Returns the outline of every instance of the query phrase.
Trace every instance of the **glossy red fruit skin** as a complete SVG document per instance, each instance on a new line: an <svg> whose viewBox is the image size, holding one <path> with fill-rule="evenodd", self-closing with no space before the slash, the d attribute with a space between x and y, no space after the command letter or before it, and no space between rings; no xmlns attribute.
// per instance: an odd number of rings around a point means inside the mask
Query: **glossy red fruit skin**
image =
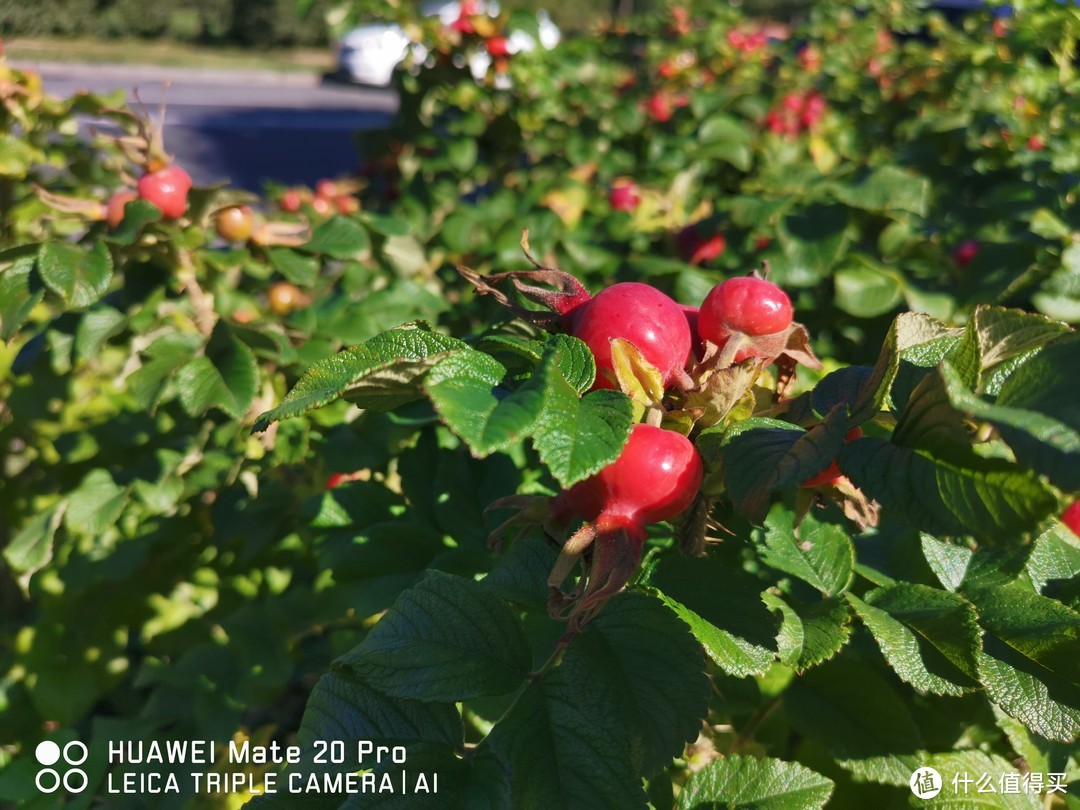
<svg viewBox="0 0 1080 810"><path fill-rule="evenodd" d="M640 282L622 282L608 287L570 315L571 334L587 343L595 358L598 372L594 388L615 388L610 341L615 338L622 338L632 342L645 358L660 371L666 386L684 366L691 348L691 335L684 313L678 304L659 290ZM612 380L604 376L604 371L612 372Z"/></svg>
<svg viewBox="0 0 1080 810"><path fill-rule="evenodd" d="M616 181L612 186L609 193L609 203L613 209L618 211L633 212L641 202L641 194L637 184L629 181Z"/></svg>
<svg viewBox="0 0 1080 810"><path fill-rule="evenodd" d="M337 185L334 181L327 179L322 179L316 184L315 191L316 197L323 198L329 200L337 196L338 192Z"/></svg>
<svg viewBox="0 0 1080 810"><path fill-rule="evenodd" d="M137 187L140 198L160 208L165 219L172 220L182 217L186 211L188 193L193 185L190 176L182 167L171 165L156 171L146 173L139 179Z"/></svg>
<svg viewBox="0 0 1080 810"><path fill-rule="evenodd" d="M804 488L819 487L834 482L842 476L841 472L835 459L825 470L801 483L799 486ZM856 426L845 435L845 441L850 441L863 437L862 429Z"/></svg>
<svg viewBox="0 0 1080 810"><path fill-rule="evenodd" d="M122 190L113 194L108 201L106 209L106 221L110 229L117 229L123 221L125 213L125 207L128 202L138 199L138 194L130 190Z"/></svg>
<svg viewBox="0 0 1080 810"><path fill-rule="evenodd" d="M793 318L793 309L789 298L778 286L766 280L753 277L742 277L729 279L715 286L706 297L701 306L698 328L700 338L719 345L724 343L732 332L740 332L750 336L759 336L781 332L789 327Z"/></svg>
<svg viewBox="0 0 1080 810"><path fill-rule="evenodd" d="M596 474L557 496L553 505L553 513L557 520L566 522L575 517L592 522L601 533L624 529L632 536L643 539L646 525L675 518L688 508L697 494L703 475L702 461L693 444L681 434L645 424L633 425L627 444L619 457Z"/></svg>
<svg viewBox="0 0 1080 810"><path fill-rule="evenodd" d="M1064 511L1061 517L1061 521L1076 535L1080 538L1080 500L1077 500Z"/></svg>

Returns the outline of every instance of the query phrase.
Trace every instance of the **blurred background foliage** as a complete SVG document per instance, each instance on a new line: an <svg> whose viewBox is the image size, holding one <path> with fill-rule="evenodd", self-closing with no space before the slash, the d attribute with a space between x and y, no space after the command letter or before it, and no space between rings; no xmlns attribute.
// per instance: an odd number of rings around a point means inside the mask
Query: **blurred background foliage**
<svg viewBox="0 0 1080 810"><path fill-rule="evenodd" d="M350 24L394 15L421 4L417 0L214 0L36 0L0 0L0 38L43 36L166 39L180 42L260 48L327 45ZM646 11L657 5L656 0L501 0L505 9L546 10L565 32L582 32L617 15ZM810 5L807 0L747 0L739 5L749 12L787 20Z"/></svg>

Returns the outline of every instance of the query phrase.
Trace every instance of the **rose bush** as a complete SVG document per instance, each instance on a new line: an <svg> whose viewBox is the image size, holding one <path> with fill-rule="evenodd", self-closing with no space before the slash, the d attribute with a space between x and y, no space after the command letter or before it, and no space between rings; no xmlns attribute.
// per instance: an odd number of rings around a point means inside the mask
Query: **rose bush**
<svg viewBox="0 0 1080 810"><path fill-rule="evenodd" d="M3 639L0 649L0 799L52 807L33 787L39 740L192 739L298 742L308 769L356 771L357 763L313 763L316 740L406 745L409 770L440 773L440 807L693 807L756 802L791 808L907 803L910 773L931 764L946 780L965 772L1055 774L1077 781L1080 541L1074 534L1080 448L1076 178L1074 8L1031 2L1004 26L974 13L958 29L898 2L854 11L821 3L802 28L784 32L714 3L680 3L555 50L501 56L478 84L460 61L530 18L471 18L444 31L431 19L408 25L431 58L398 74L402 108L388 131L361 135L364 175L256 197L225 188L191 189L174 211L131 197L146 172L153 127L114 98L49 99L32 73L0 66L0 428ZM340 806L348 797L275 794L254 805ZM363 805L430 806L431 796L354 796ZM100 756L87 765L93 794L103 795L108 764ZM1036 791L1007 799L1026 808L1059 801ZM79 137L77 115L103 120L103 134Z"/></svg>

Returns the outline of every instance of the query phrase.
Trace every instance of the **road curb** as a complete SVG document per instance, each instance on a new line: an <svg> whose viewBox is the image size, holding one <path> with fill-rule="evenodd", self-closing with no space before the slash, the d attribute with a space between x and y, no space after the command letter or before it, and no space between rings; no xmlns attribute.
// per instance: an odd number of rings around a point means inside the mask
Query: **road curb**
<svg viewBox="0 0 1080 810"><path fill-rule="evenodd" d="M322 73L315 71L285 71L242 69L198 68L173 66L94 63L74 63L24 59L12 61L17 67L36 71L47 79L60 79L77 82L81 76L92 75L96 78L110 78L122 80L129 87L173 81L208 84L254 84L270 86L312 87L320 84Z"/></svg>

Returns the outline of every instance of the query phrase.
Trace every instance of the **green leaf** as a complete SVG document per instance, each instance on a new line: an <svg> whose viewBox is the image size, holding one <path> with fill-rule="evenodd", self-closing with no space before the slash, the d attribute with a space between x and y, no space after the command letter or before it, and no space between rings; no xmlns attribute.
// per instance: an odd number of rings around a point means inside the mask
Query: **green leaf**
<svg viewBox="0 0 1080 810"><path fill-rule="evenodd" d="M428 742L456 748L462 744L463 731L459 714L452 704L423 702L397 698L380 692L363 681L349 676L347 672L338 670L323 675L316 684L308 700L297 736L297 743L307 749L316 741L344 741L355 747L358 740L391 746L408 742Z"/></svg>
<svg viewBox="0 0 1080 810"><path fill-rule="evenodd" d="M737 511L756 521L762 520L767 514L771 493L795 487L825 469L838 454L848 428L846 414L838 406L819 425L808 431L789 423L761 417L747 419L737 423L724 433L721 457L725 484Z"/></svg>
<svg viewBox="0 0 1080 810"><path fill-rule="evenodd" d="M684 745L697 737L701 717L706 713L710 690L701 648L685 624L656 597L640 592L625 592L615 596L572 644L569 653L587 659L589 670L610 685L618 699L621 718L620 727L634 742L634 748L642 751L642 771L647 774L656 773L682 752Z"/></svg>
<svg viewBox="0 0 1080 810"><path fill-rule="evenodd" d="M893 321L872 373L868 376L860 369L857 378L853 379L848 374L828 387L829 397L814 395L814 409L823 415L843 396L842 401L848 403L852 424L860 424L872 418L883 409L899 370L902 358L905 354L940 341L958 340L962 330L947 327L928 315L917 313L902 313ZM860 385L852 398L852 383L861 379ZM842 374L848 370L833 373Z"/></svg>
<svg viewBox="0 0 1080 810"><path fill-rule="evenodd" d="M985 631L982 651L977 654L978 675L991 701L1032 731L1050 740L1071 743L1080 735L1080 690L1076 683L1076 613L1054 601L1025 590L1026 586L1019 583L1006 588L977 591L971 596L979 613L979 620Z"/></svg>
<svg viewBox="0 0 1080 810"><path fill-rule="evenodd" d="M637 769L632 764L629 740L621 734L613 704L612 688L587 667L587 660L568 651L563 663L530 685L480 746L480 751L490 748L510 774L511 805L516 808L587 808L591 810L645 810L646 800Z"/></svg>
<svg viewBox="0 0 1080 810"><path fill-rule="evenodd" d="M200 347L201 339L199 335L187 333L175 333L160 337L147 347L146 352L148 358L127 380L127 386L141 407L148 410L155 408L164 392L166 384L177 371L193 358Z"/></svg>
<svg viewBox="0 0 1080 810"><path fill-rule="evenodd" d="M1075 371L1080 365L1080 340L1071 337L1057 340L1015 370L1002 385L995 404L991 405L959 387L959 377L949 368L942 368L954 404L974 416L985 419L997 427L1022 464L1047 477L1058 487L1067 491L1080 490L1080 385Z"/></svg>
<svg viewBox="0 0 1080 810"><path fill-rule="evenodd" d="M32 575L46 566L52 560L54 535L63 517L67 502L61 503L39 514L25 524L12 538L3 550L3 557L14 572L21 575L20 582L25 590L27 582Z"/></svg>
<svg viewBox="0 0 1080 810"><path fill-rule="evenodd" d="M549 337L544 346L556 355L562 376L582 395L591 388L596 378L596 369L594 356L586 344L578 338L563 334L556 334Z"/></svg>
<svg viewBox="0 0 1080 810"><path fill-rule="evenodd" d="M8 132L0 135L0 177L22 179L28 176L31 166L41 158L40 152L27 139Z"/></svg>
<svg viewBox="0 0 1080 810"><path fill-rule="evenodd" d="M299 248L307 252L326 255L332 258L364 260L370 256L371 242L367 230L354 219L343 216L334 216L317 227L309 241Z"/></svg>
<svg viewBox="0 0 1080 810"><path fill-rule="evenodd" d="M884 657L900 678L922 693L957 696L977 688L975 655L980 646L980 634L971 605L959 595L927 586L905 583L872 590L864 601L850 593L845 595L874 637Z"/></svg>
<svg viewBox="0 0 1080 810"><path fill-rule="evenodd" d="M304 255L293 249L285 247L269 247L266 252L272 267L289 281L301 287L308 287L316 282L319 272L319 263L317 259Z"/></svg>
<svg viewBox="0 0 1080 810"><path fill-rule="evenodd" d="M780 662L800 673L833 657L848 641L851 635L851 613L844 599L834 598L804 603L787 594L783 598L765 591L763 598L766 604L780 613L782 621L777 637Z"/></svg>
<svg viewBox="0 0 1080 810"><path fill-rule="evenodd" d="M422 386L443 422L468 445L473 454L479 458L509 447L527 437L544 405L545 393L541 383L542 373L537 371L522 387L508 393L495 389L506 374L506 368L489 355L476 351L456 353L441 360L427 375Z"/></svg>
<svg viewBox="0 0 1080 810"><path fill-rule="evenodd" d="M163 212L155 205L145 200L135 199L127 202L124 207L124 218L118 227L109 231L106 235L107 240L114 243L124 245L131 245L138 241L146 225L160 221L163 217Z"/></svg>
<svg viewBox="0 0 1080 810"><path fill-rule="evenodd" d="M873 669L853 657L839 656L810 670L792 683L784 696L788 718L795 729L820 746L859 779L894 785L907 785L911 773L921 765L923 743L918 727L912 718L909 704Z"/></svg>
<svg viewBox="0 0 1080 810"><path fill-rule="evenodd" d="M1043 347L1051 341L1069 332L1069 327L1042 316L1014 309L981 305L976 308L964 331L963 337L948 358L967 388L980 393L996 394L1004 379L995 379L995 371L1010 361Z"/></svg>
<svg viewBox="0 0 1080 810"><path fill-rule="evenodd" d="M1044 207L1035 212L1030 221L1031 231L1036 234L1045 238L1059 240L1066 239L1070 234L1070 227L1064 222L1052 211Z"/></svg>
<svg viewBox="0 0 1080 810"><path fill-rule="evenodd" d="M387 410L420 397L419 380L446 353L468 349L462 341L432 332L427 324L417 323L402 326L377 335L359 346L340 352L317 363L304 374L279 406L259 416L253 429L257 432L265 430L271 422L294 417L324 406L350 392L360 407Z"/></svg>
<svg viewBox="0 0 1080 810"><path fill-rule="evenodd" d="M576 389L560 374L550 381L549 397L534 429L533 444L541 459L564 489L594 474L617 458L625 445L632 427L632 403L624 394L606 389L591 392L579 399Z"/></svg>
<svg viewBox="0 0 1080 810"><path fill-rule="evenodd" d="M784 254L784 259L775 263L773 280L782 286L799 287L813 286L830 274L837 263L845 254L849 240L848 230L849 214L843 206L817 206L804 213L788 215L778 231L778 239Z"/></svg>
<svg viewBox="0 0 1080 810"><path fill-rule="evenodd" d="M83 309L96 302L107 290L113 274L112 259L104 243L96 242L88 252L77 245L58 242L45 242L41 247L38 257L38 271L46 287L62 299L66 307L73 309Z"/></svg>
<svg viewBox="0 0 1080 810"><path fill-rule="evenodd" d="M69 498L68 507L64 515L64 526L70 533L94 536L100 535L115 524L123 511L128 499L128 494L126 489L117 485L107 470L95 469L86 475L77 489L73 491Z"/></svg>
<svg viewBox="0 0 1080 810"><path fill-rule="evenodd" d="M483 695L497 695L512 691L520 685L531 664L531 652L520 624L505 602L473 581L429 569L423 579L404 593L359 646L338 661L375 688L395 697L428 701L459 701Z"/></svg>
<svg viewBox="0 0 1080 810"><path fill-rule="evenodd" d="M382 249L382 254L394 272L403 277L422 275L428 269L428 261L423 247L414 235L409 234L399 236L395 235L387 237Z"/></svg>
<svg viewBox="0 0 1080 810"><path fill-rule="evenodd" d="M983 589L967 594L978 610L980 625L1017 651L1074 686L1080 687L1080 657L1076 653L1080 645L1080 614L1059 602L1036 593L1020 582L1015 582L1005 586Z"/></svg>
<svg viewBox="0 0 1080 810"><path fill-rule="evenodd" d="M919 766L933 767L941 776L942 792L936 798L920 801L912 800L913 806L964 810L1041 810L1044 806L1039 794L1026 792L1027 783L1024 777L1013 764L1000 756L975 750L935 753ZM1015 793L1002 791L1002 778L1010 774L1015 776L1019 787ZM983 792L979 793L979 779L985 774L990 777L989 784L995 793L988 793L988 785L983 785ZM957 790L953 787L955 779Z"/></svg>
<svg viewBox="0 0 1080 810"><path fill-rule="evenodd" d="M435 760L440 777L439 794L443 795L444 775L464 740L460 714L452 704L432 703L397 699L382 693L341 671L334 671L320 678L310 696L295 740L301 751L301 762L290 768L290 773L299 774L299 785L305 785L310 776L372 770L381 784L382 774L388 774L392 784L401 788L401 772L431 771L428 766ZM349 805L348 793L293 793L280 789L259 796L244 806L270 810L335 810ZM378 758L372 753L360 752L361 741L377 750L403 746L408 765L395 764L386 756ZM335 742L344 743L344 762L334 762ZM371 805L371 796L365 795L365 806ZM288 777L282 776L278 784L284 786Z"/></svg>
<svg viewBox="0 0 1080 810"><path fill-rule="evenodd" d="M368 211L361 211L358 216L371 230L385 236L402 236L410 233L410 228L407 222L399 217L376 214Z"/></svg>
<svg viewBox="0 0 1080 810"><path fill-rule="evenodd" d="M903 276L859 254L857 260L838 268L833 277L835 288L835 304L842 310L857 317L870 318L885 314L895 309L903 300Z"/></svg>
<svg viewBox="0 0 1080 810"><path fill-rule="evenodd" d="M111 307L104 306L87 312L81 319L77 328L75 338L75 348L82 360L94 360L98 355L102 345L106 340L122 331L128 320L126 315Z"/></svg>
<svg viewBox="0 0 1080 810"><path fill-rule="evenodd" d="M855 556L852 540L843 528L835 524L820 522L811 515L807 515L796 530L793 526L794 514L779 504L771 510L767 519L763 545L758 552L767 565L804 580L828 597L839 595L849 586L853 575Z"/></svg>
<svg viewBox="0 0 1080 810"><path fill-rule="evenodd" d="M402 765L384 764L377 769L388 774L397 792L388 791L353 795L350 800L341 806L341 810L415 810L420 805L436 802L439 810L512 810L507 775L502 765L493 754L486 749L464 760L456 751L443 747L427 747L408 753L407 763ZM405 779L405 789L400 788L403 774ZM438 775L437 786L433 776Z"/></svg>
<svg viewBox="0 0 1080 810"><path fill-rule="evenodd" d="M1062 523L1057 523L1036 539L1032 552L1026 566L1027 572L1037 592L1043 593L1048 586L1076 578L1080 571L1080 538Z"/></svg>
<svg viewBox="0 0 1080 810"><path fill-rule="evenodd" d="M719 560L705 558L665 557L649 574L649 584L658 589L660 597L691 629L711 659L724 671L740 677L763 673L776 657L777 621L762 600L762 583L743 571Z"/></svg>
<svg viewBox="0 0 1080 810"><path fill-rule="evenodd" d="M940 369L926 374L910 393L898 417L891 441L897 445L915 450L922 450L934 456L962 460L970 455L970 439L961 414L952 406L943 378L944 364Z"/></svg>
<svg viewBox="0 0 1080 810"><path fill-rule="evenodd" d="M490 588L506 601L523 606L538 612L544 612L550 590L547 579L557 559L557 552L547 539L534 534L518 538L487 576L481 581L484 586Z"/></svg>
<svg viewBox="0 0 1080 810"><path fill-rule="evenodd" d="M930 181L894 166L884 166L866 174L853 183L835 183L831 189L836 199L854 208L883 213L907 212L922 217L926 215L931 189Z"/></svg>
<svg viewBox="0 0 1080 810"><path fill-rule="evenodd" d="M1061 265L1046 278L1030 299L1038 311L1054 319L1071 323L1080 322L1080 242L1073 242L1061 254Z"/></svg>
<svg viewBox="0 0 1080 810"><path fill-rule="evenodd" d="M964 464L936 459L878 438L864 438L845 443L840 454L839 467L856 485L893 514L902 515L919 528L935 534L955 536L975 535L986 541L1011 542L1021 535L1035 530L1040 522L1057 509L1057 498L1044 484L1005 461L971 456Z"/></svg>
<svg viewBox="0 0 1080 810"><path fill-rule="evenodd" d="M834 785L832 781L799 764L775 759L758 759L749 756L733 755L712 762L690 777L679 797L677 810L713 809L723 807L744 810L811 810L824 807L832 793Z"/></svg>
<svg viewBox="0 0 1080 810"><path fill-rule="evenodd" d="M237 339L223 322L218 322L203 355L192 359L177 371L177 382L181 404L190 415L199 416L212 408L219 408L231 417L238 419L244 415L257 393L258 371L254 355L247 345Z"/></svg>
<svg viewBox="0 0 1080 810"><path fill-rule="evenodd" d="M16 258L13 263L6 267L0 268L0 339L7 341L11 339L26 321L34 308L45 296L45 289L31 289L31 273L36 264L35 256L21 256Z"/></svg>

